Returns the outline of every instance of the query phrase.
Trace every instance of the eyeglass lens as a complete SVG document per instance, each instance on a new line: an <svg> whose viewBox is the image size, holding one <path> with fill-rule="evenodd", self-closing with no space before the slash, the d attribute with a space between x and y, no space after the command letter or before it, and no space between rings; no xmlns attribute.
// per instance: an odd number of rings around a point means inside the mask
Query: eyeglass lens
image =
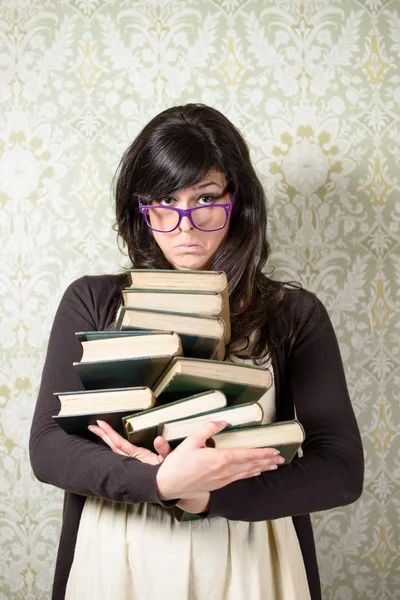
<svg viewBox="0 0 400 600"><path fill-rule="evenodd" d="M227 219L227 215L225 209L217 205L213 205L208 207L202 207L198 210L194 210L191 214L192 219L196 227L207 230L215 230L225 226ZM154 229L165 232L173 230L177 227L179 219L179 213L173 210L169 210L163 207L153 207L146 211L146 219L149 226Z"/></svg>

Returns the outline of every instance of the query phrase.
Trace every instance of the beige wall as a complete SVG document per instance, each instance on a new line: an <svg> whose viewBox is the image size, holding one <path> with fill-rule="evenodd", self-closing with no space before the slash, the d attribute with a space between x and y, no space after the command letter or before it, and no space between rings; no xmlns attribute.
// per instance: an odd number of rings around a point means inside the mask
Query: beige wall
<svg viewBox="0 0 400 600"><path fill-rule="evenodd" d="M325 301L336 327L354 405L366 448L366 479L364 495L354 506L313 515L325 600L392 600L400 594L395 542L398 538L400 461L399 454L399 320L394 308L400 297L399 119L400 97L400 2L379 0L250 1L236 0L118 1L93 0L0 0L0 265L0 345L0 491L0 599L48 599L60 524L61 492L34 481L28 462L27 441L49 330L60 296L68 283L84 273L116 272L123 258L117 253L110 193L112 175L122 151L147 120L167 106L196 100L211 104L226 114L244 133L269 196L273 260L279 276L300 281Z"/></svg>

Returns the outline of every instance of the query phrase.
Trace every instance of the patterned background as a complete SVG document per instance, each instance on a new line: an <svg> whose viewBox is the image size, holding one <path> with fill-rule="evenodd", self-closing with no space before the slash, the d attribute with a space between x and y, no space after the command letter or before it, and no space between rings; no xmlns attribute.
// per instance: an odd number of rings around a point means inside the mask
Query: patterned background
<svg viewBox="0 0 400 600"><path fill-rule="evenodd" d="M112 226L111 180L120 155L141 127L155 114L170 105L198 100L221 109L242 131L250 144L253 159L269 195L271 239L276 276L299 280L325 301L337 330L353 402L365 443L366 481L363 497L353 506L313 515L325 600L390 599L400 598L400 574L398 552L400 499L399 417L399 319L395 309L400 297L400 213L399 190L400 144L400 2L396 0L267 0L150 0L146 1L68 0L0 0L0 262L1 266L0 445L0 599L48 599L60 524L61 492L35 481L28 462L27 439L50 327L62 293L68 283L84 273L116 272L122 263Z"/></svg>

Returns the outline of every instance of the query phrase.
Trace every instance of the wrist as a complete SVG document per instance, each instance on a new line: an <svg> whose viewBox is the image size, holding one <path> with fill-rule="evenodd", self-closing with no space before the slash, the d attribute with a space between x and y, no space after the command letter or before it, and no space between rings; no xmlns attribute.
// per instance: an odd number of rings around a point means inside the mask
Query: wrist
<svg viewBox="0 0 400 600"><path fill-rule="evenodd" d="M168 487L165 482L162 473L160 475L160 468L156 474L155 483L156 487L158 496L161 501L166 502L171 500L176 499L177 495L172 493L168 491Z"/></svg>
<svg viewBox="0 0 400 600"><path fill-rule="evenodd" d="M192 498L184 499L180 499L176 505L182 510L190 513L195 514L207 513L209 509L210 503L210 492L204 492Z"/></svg>

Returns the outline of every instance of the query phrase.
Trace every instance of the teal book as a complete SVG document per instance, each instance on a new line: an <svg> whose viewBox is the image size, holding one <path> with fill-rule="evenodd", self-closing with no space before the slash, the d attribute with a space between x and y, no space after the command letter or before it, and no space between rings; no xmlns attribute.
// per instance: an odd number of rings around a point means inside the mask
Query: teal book
<svg viewBox="0 0 400 600"><path fill-rule="evenodd" d="M201 428L203 424L209 421L226 421L229 427L247 427L260 424L263 418L263 408L256 402L252 402L236 406L229 406L219 409L214 409L199 415L167 422L160 428L159 435L163 436L174 448L178 443L188 436L196 432Z"/></svg>
<svg viewBox="0 0 400 600"><path fill-rule="evenodd" d="M173 331L177 333L181 339L184 356L207 359L223 360L225 356L225 335L226 329L223 319L216 317L195 316L183 314L142 309L137 309L122 307L120 311L116 328L124 331L137 333L141 330Z"/></svg>
<svg viewBox="0 0 400 600"><path fill-rule="evenodd" d="M182 355L182 347L180 337L175 332L155 332L136 334L136 332L106 331L94 336L94 332L78 332L77 337L81 343L83 351L81 361L72 363L86 389L100 389L143 386L151 387L167 366L173 357Z"/></svg>
<svg viewBox="0 0 400 600"><path fill-rule="evenodd" d="M247 448L274 448L279 450L280 454L285 460L285 464L289 464L292 460L298 451L305 438L305 433L301 424L296 420L290 420L243 428L231 427L226 429L210 438L208 442L208 446L220 449Z"/></svg>
<svg viewBox="0 0 400 600"><path fill-rule="evenodd" d="M81 344L84 342L100 340L105 340L117 338L125 338L130 336L134 336L150 334L154 333L153 328L148 329L144 328L140 330L133 330L119 331L117 327L117 330L90 331L84 332L76 332L75 334L78 340Z"/></svg>
<svg viewBox="0 0 400 600"><path fill-rule="evenodd" d="M148 448L153 449L153 441L160 433L162 425L167 421L169 421L196 415L226 406L226 398L222 392L215 390L211 390L203 393L180 399L163 406L157 406L149 410L144 411L139 414L127 416L123 418L123 422L127 438L132 443L136 445Z"/></svg>
<svg viewBox="0 0 400 600"><path fill-rule="evenodd" d="M92 438L92 435L87 428L89 424L95 424L98 419L108 422L116 430L123 434L122 417L137 411L142 411L153 407L155 403L154 393L147 387L131 387L129 388L104 389L92 391L80 391L56 393L60 403L60 412L52 418L68 433Z"/></svg>
<svg viewBox="0 0 400 600"><path fill-rule="evenodd" d="M248 402L255 402L262 397L272 384L272 378L270 370L250 365L219 361L198 359L183 357L175 357L160 378L152 388L159 404L168 403L189 395L195 394L212 389L217 389L223 392L227 398L228 405L242 404Z"/></svg>
<svg viewBox="0 0 400 600"><path fill-rule="evenodd" d="M134 387L141 386L152 387L156 381L168 366L172 357L169 355L158 356L95 361L91 362L75 362L73 365L83 384L87 390L105 389L121 387Z"/></svg>

